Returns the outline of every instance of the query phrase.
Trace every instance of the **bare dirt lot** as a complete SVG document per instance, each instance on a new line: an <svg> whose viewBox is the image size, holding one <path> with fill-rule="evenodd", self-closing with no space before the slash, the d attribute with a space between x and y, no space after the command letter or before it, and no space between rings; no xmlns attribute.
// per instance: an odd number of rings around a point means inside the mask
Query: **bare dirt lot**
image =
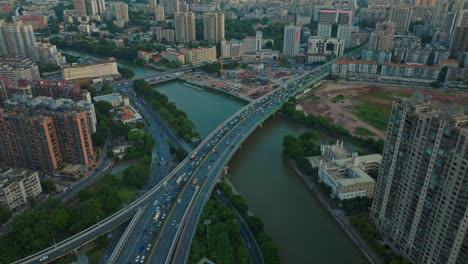
<svg viewBox="0 0 468 264"><path fill-rule="evenodd" d="M360 136L370 136L379 139L385 139L387 124L393 101L408 97L417 92L427 96L431 96L433 100L445 105L454 104L468 105L468 91L464 90L449 90L445 91L426 88L409 87L385 85L380 86L378 85L341 82L330 82L320 88L307 98L302 100L300 104L306 113L328 117L334 122L343 126L349 130L354 134Z"/></svg>

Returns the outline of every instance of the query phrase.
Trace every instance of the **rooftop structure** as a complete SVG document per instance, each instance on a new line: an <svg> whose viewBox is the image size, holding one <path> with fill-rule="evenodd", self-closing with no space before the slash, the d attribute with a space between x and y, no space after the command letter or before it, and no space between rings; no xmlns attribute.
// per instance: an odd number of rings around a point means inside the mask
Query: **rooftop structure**
<svg viewBox="0 0 468 264"><path fill-rule="evenodd" d="M382 158L380 154L376 154L360 156L356 153L350 154L343 147L343 143L338 141L336 145L321 145L321 156L317 156L309 158L312 168L318 168L318 174L320 181L331 187L333 196L337 197L341 200L359 197L365 197L372 198L374 190L375 181L369 174L376 174L380 166L380 162Z"/></svg>

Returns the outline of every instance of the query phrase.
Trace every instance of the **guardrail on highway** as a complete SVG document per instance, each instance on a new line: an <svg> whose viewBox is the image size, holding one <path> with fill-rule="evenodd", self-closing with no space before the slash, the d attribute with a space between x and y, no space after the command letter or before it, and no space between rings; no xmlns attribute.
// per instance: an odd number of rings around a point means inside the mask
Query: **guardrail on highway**
<svg viewBox="0 0 468 264"><path fill-rule="evenodd" d="M112 264L115 263L117 257L118 257L130 234L133 230L136 224L145 210L147 206L147 205L143 207L142 207L137 211L132 220L129 224L127 228L122 236L107 262L108 264Z"/></svg>

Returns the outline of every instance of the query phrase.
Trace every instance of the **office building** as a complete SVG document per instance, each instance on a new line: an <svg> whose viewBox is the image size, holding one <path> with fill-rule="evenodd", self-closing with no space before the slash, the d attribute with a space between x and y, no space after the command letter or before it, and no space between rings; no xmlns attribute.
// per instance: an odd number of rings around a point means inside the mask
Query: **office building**
<svg viewBox="0 0 468 264"><path fill-rule="evenodd" d="M212 62L216 61L216 49L214 46L209 48L205 48L185 49L187 48L179 49L181 53L185 54L185 62L195 64L203 62Z"/></svg>
<svg viewBox="0 0 468 264"><path fill-rule="evenodd" d="M468 205L466 191L468 184L468 116L462 107L442 107L436 103L425 100L421 95L416 95L411 98L393 104L381 165L377 181L370 218L390 244L413 263L433 264L438 263L466 263L468 259L468 240L467 236L468 220Z"/></svg>
<svg viewBox="0 0 468 264"><path fill-rule="evenodd" d="M175 17L175 13L179 12L179 1L177 0L161 0L162 2L163 7L164 5L165 14L170 16L174 15L174 19ZM161 2L160 3L161 5Z"/></svg>
<svg viewBox="0 0 468 264"><path fill-rule="evenodd" d="M95 130L96 119L93 104L82 101L76 103L70 99L54 99L46 97L38 97L32 98L21 96L15 96L11 99L6 101L4 109L0 109L0 162L8 166L22 167L49 173L60 168L65 162L74 164L91 165L94 161L94 149L92 143L91 135Z"/></svg>
<svg viewBox="0 0 468 264"><path fill-rule="evenodd" d="M224 39L225 37L225 27L224 14L222 13L204 13L203 16L204 38L204 40L209 42L212 43L217 43Z"/></svg>
<svg viewBox="0 0 468 264"><path fill-rule="evenodd" d="M110 104L114 107L129 105L129 98L121 95L122 94L116 93L113 93L109 94L100 96L96 96L93 98L94 102L99 102L101 101L106 102Z"/></svg>
<svg viewBox="0 0 468 264"><path fill-rule="evenodd" d="M174 15L175 36L175 40L178 42L183 43L187 43L196 39L195 24L195 14L191 12L175 12Z"/></svg>
<svg viewBox="0 0 468 264"><path fill-rule="evenodd" d="M155 15L155 21L158 22L163 22L165 21L165 17L164 6L159 4L160 5L156 5L154 9Z"/></svg>
<svg viewBox="0 0 468 264"><path fill-rule="evenodd" d="M62 74L64 79L69 80L90 79L108 77L116 77L120 76L117 67L117 63L115 59L110 59L108 60L93 60L86 63L80 64L73 64L67 65L62 67Z"/></svg>
<svg viewBox="0 0 468 264"><path fill-rule="evenodd" d="M8 78L14 85L20 80L26 80L31 81L38 80L40 77L39 71L37 65L30 60L26 58L18 57L5 57L0 60L0 76Z"/></svg>
<svg viewBox="0 0 468 264"><path fill-rule="evenodd" d="M410 6L406 6L394 5L396 6L392 6L390 14L390 22L393 22L395 25L395 31L399 31L404 32L408 31L411 20L412 13L412 9Z"/></svg>
<svg viewBox="0 0 468 264"><path fill-rule="evenodd" d="M27 205L27 203L42 193L42 187L40 181L38 172L25 169L5 167L0 167L0 205L1 205L11 210L23 205Z"/></svg>
<svg viewBox="0 0 468 264"><path fill-rule="evenodd" d="M335 58L343 55L345 46L343 41L339 39L335 38L325 38L312 36L308 38L307 61L308 63L312 63L322 61L329 59Z"/></svg>
<svg viewBox="0 0 468 264"><path fill-rule="evenodd" d="M384 51L393 51L394 47L394 42L395 24L391 22L377 22L375 30L371 34L369 44L369 48L373 50Z"/></svg>
<svg viewBox="0 0 468 264"><path fill-rule="evenodd" d="M380 154L375 154L360 156L356 153L349 154L343 147L343 143L334 145L321 145L321 155L308 158L313 169L318 169L319 180L331 188L331 195L341 200L351 199L358 197L363 197L372 198L374 193L375 181L370 175L377 175L382 157Z"/></svg>
<svg viewBox="0 0 468 264"><path fill-rule="evenodd" d="M7 24L0 20L0 56L23 56L31 59L31 47L35 46L36 40L34 34L33 27L30 25L25 25L23 22L19 21L13 24Z"/></svg>
<svg viewBox="0 0 468 264"><path fill-rule="evenodd" d="M115 16L117 21L122 21L126 24L129 20L128 10L128 6L126 3L122 2L111 2L110 4L111 10L115 12Z"/></svg>
<svg viewBox="0 0 468 264"><path fill-rule="evenodd" d="M319 37L325 37L323 38L331 37L332 31L332 24L318 24L317 35Z"/></svg>
<svg viewBox="0 0 468 264"><path fill-rule="evenodd" d="M292 25L288 25L284 27L283 53L283 55L290 57L292 57L299 54L300 34L301 27L299 26Z"/></svg>

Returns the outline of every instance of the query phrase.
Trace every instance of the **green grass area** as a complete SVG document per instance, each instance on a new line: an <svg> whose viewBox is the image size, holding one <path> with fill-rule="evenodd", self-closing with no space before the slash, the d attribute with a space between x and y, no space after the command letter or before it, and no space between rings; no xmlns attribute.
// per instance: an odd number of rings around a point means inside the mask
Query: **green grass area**
<svg viewBox="0 0 468 264"><path fill-rule="evenodd" d="M378 105L366 103L359 103L355 105L356 115L362 120L368 123L378 129L384 131L387 129L388 121L391 112L391 108L382 105Z"/></svg>
<svg viewBox="0 0 468 264"><path fill-rule="evenodd" d="M378 99L382 100L387 101L390 103L395 100L399 100L398 99L410 97L411 94L406 93L402 92L378 91L380 92L371 92L359 95L354 97L354 99L356 99L360 101L364 101L367 99Z"/></svg>
<svg viewBox="0 0 468 264"><path fill-rule="evenodd" d="M346 99L351 98L348 96L346 96L342 94L340 94L336 96L331 99L332 102L335 103L339 102Z"/></svg>
<svg viewBox="0 0 468 264"><path fill-rule="evenodd" d="M371 136L375 136L375 133L368 129L363 127L356 127L355 132L356 130L356 133L360 136L368 137Z"/></svg>

